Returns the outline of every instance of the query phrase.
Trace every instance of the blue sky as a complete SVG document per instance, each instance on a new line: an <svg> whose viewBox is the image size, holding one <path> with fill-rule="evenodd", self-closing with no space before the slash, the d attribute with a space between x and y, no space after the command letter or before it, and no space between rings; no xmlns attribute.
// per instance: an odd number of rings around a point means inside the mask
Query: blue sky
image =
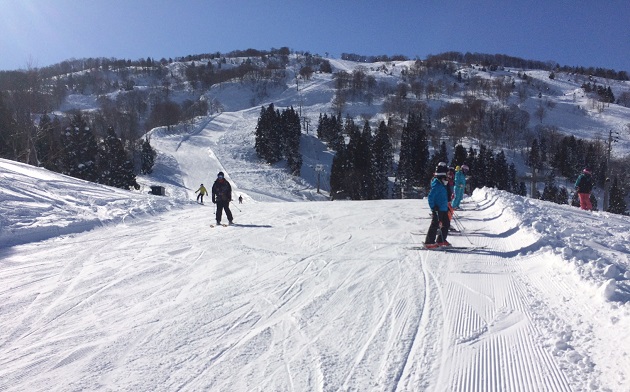
<svg viewBox="0 0 630 392"><path fill-rule="evenodd" d="M579 0L500 1L404 0L365 1L353 0L283 0L246 1L242 0L0 0L0 71L48 66L70 58L109 57L135 60L150 57L157 59L251 48L266 50L286 46L293 50L337 56L344 52L367 55L402 54L412 58L449 51L495 53L542 61L552 60L564 65L592 66L630 71L630 2L618 0L587 1Z"/></svg>

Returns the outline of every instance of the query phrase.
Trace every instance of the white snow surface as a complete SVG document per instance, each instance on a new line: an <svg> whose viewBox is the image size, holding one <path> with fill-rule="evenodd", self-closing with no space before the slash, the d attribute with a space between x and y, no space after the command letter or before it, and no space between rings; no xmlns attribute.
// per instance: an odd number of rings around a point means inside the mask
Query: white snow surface
<svg viewBox="0 0 630 392"><path fill-rule="evenodd" d="M603 213L591 213L487 189L477 190L456 217L466 230L449 238L454 246L485 246L456 252L418 250L430 221L426 200L390 200L357 202L257 201L249 197L232 207L238 226L211 228L214 208L172 196L161 197L96 185L3 159L0 163L0 208L2 223L0 258L0 391L205 391L328 391L332 390L385 391L628 391L630 365L629 218Z"/></svg>
<svg viewBox="0 0 630 392"><path fill-rule="evenodd" d="M452 245L469 249L438 251L419 250L430 221L426 200L326 201L327 173L332 155L314 136L304 134L301 145L304 161L301 179L289 176L281 166L260 164L253 153L253 133L260 108L250 108L235 84L212 90L227 110L200 120L184 131L152 130L151 143L159 152L154 174L140 177L141 191L127 191L94 184L11 161L0 160L0 391L433 391L630 391L630 218L601 212L589 212L483 188L466 199L456 217L456 226L464 230L448 238ZM236 226L211 228L215 208L207 197L205 206L195 203L195 191L203 182L209 189L218 171L223 171L244 204L232 204ZM316 116L330 100L330 77L322 74L301 86L314 129ZM277 107L295 102L294 86L276 96ZM149 185L165 186L166 196L148 195ZM317 165L323 165L321 193L317 193Z"/></svg>

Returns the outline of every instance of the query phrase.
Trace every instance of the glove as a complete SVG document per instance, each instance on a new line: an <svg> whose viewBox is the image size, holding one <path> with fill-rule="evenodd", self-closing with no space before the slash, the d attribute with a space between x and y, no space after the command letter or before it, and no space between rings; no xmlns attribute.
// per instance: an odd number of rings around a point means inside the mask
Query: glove
<svg viewBox="0 0 630 392"><path fill-rule="evenodd" d="M214 198L212 201L213 204L216 204L216 200Z"/></svg>

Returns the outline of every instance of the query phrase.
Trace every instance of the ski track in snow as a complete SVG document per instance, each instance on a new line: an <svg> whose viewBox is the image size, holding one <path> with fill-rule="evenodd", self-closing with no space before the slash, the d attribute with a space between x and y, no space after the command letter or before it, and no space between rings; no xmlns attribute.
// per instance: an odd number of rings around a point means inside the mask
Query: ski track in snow
<svg viewBox="0 0 630 392"><path fill-rule="evenodd" d="M49 385L63 385L57 390L152 390L156 391L237 390L382 390L587 391L606 383L589 352L593 345L581 337L598 336L593 325L570 325L576 314L586 323L598 309L579 296L579 280L558 279L553 253L531 251L540 240L534 232L521 229L494 197L478 200L475 210L462 210L457 216L470 232L450 237L457 246L472 242L487 248L461 253L408 251L400 241L417 241L417 236L396 237L428 225L428 212L421 201L401 201L314 203L254 203L243 206L241 226L206 229L212 215L200 206L191 206L149 219L23 245L3 257L2 330L0 337L0 391L47 390ZM420 219L404 220L409 210L419 211ZM575 306L559 306L556 297ZM616 374L618 384L624 382L623 374Z"/></svg>
<svg viewBox="0 0 630 392"><path fill-rule="evenodd" d="M85 182L0 159L0 369L0 391L273 391L630 391L630 335L630 253L627 217L581 211L483 188L466 200L456 218L465 230L448 238L456 246L483 247L455 252L410 251L422 241L430 220L426 200L390 200L363 202L294 202L327 198L315 192L318 163L330 167L332 155L314 136L303 135L301 148L304 159L302 178L295 180L282 167L260 164L253 150L253 133L260 108L236 109L204 118L187 130L168 134L162 129L153 129L151 143L159 152L154 175L138 179L144 186L141 192L128 192ZM223 171L245 203L233 206L237 226L208 228L214 221L214 206L193 203L200 182L210 187L218 171ZM333 76L322 74L301 86L301 93L310 106L310 119L328 110ZM226 85L208 93L228 105L239 106L240 85ZM165 185L167 197L147 196L147 180ZM274 100L277 106L296 102L297 93L289 88ZM336 70L352 64L331 59Z"/></svg>

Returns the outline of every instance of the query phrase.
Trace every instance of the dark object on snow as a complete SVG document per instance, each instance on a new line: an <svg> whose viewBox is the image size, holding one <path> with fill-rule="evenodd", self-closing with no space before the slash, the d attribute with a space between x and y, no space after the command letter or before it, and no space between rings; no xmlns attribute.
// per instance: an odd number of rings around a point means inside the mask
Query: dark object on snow
<svg viewBox="0 0 630 392"><path fill-rule="evenodd" d="M161 186L152 185L150 194L163 196L165 195L165 188Z"/></svg>

